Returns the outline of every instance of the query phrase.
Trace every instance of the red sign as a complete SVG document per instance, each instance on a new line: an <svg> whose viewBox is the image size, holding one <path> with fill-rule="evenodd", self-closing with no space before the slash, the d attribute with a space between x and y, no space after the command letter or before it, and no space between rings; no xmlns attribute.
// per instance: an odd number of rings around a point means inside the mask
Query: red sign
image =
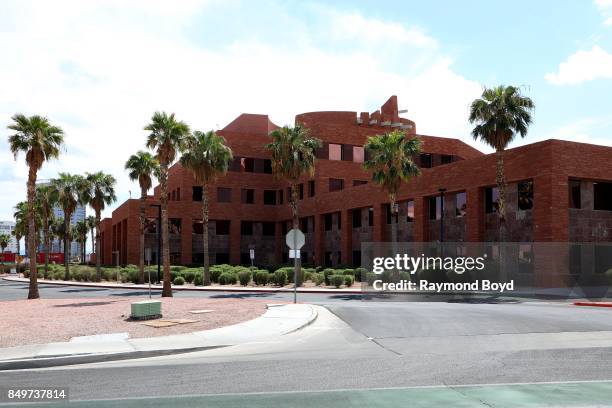
<svg viewBox="0 0 612 408"><path fill-rule="evenodd" d="M15 253L6 252L4 253L0 253L0 262L5 263L14 263L15 261Z"/></svg>
<svg viewBox="0 0 612 408"><path fill-rule="evenodd" d="M49 263L63 264L64 262L64 254L62 253L49 253ZM37 256L37 264L41 264L45 262L45 253L38 253Z"/></svg>

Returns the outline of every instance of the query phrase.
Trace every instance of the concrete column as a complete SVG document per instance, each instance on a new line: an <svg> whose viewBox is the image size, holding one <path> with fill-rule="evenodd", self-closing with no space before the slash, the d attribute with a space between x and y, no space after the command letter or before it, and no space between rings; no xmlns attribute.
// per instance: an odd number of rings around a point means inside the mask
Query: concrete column
<svg viewBox="0 0 612 408"><path fill-rule="evenodd" d="M379 203L373 205L373 231L372 238L374 242L386 242L386 217L385 206Z"/></svg>
<svg viewBox="0 0 612 408"><path fill-rule="evenodd" d="M341 226L341 258L340 263L346 265L352 265L352 210L345 209L340 212Z"/></svg>
<svg viewBox="0 0 612 408"><path fill-rule="evenodd" d="M567 176L561 174L549 173L534 178L534 206L533 210L534 226L534 241L542 241L563 242L568 240L569 236L568 184Z"/></svg>
<svg viewBox="0 0 612 408"><path fill-rule="evenodd" d="M427 233L428 213L426 205L426 201L425 197L415 197L414 202L414 242L426 242L428 239Z"/></svg>
<svg viewBox="0 0 612 408"><path fill-rule="evenodd" d="M192 256L192 239L193 219L188 216L181 219L181 264L186 265L191 264L193 259Z"/></svg>

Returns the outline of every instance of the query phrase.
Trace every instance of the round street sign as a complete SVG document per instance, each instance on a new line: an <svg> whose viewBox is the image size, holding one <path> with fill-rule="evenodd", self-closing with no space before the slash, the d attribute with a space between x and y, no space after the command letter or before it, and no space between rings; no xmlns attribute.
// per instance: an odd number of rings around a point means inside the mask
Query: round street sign
<svg viewBox="0 0 612 408"><path fill-rule="evenodd" d="M291 249L300 249L305 243L305 235L298 229L292 229L287 233L286 238L286 242L287 246Z"/></svg>

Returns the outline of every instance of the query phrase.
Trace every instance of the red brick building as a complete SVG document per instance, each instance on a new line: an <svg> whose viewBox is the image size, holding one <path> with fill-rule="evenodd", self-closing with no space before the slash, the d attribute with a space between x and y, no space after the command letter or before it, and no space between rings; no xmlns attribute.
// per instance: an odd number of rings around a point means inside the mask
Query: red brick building
<svg viewBox="0 0 612 408"><path fill-rule="evenodd" d="M331 111L302 113L295 120L310 129L312 135L322 140L314 177L301 180L299 205L301 229L307 238L302 254L303 261L310 264L350 265L359 264L361 242L389 240L390 220L387 197L380 188L370 182L370 175L361 168L364 156L363 146L369 136L398 129L421 138L423 154L417 159L423 174L404 185L399 196L400 213L398 239L405 241L437 241L440 233L440 189L444 189L444 232L446 241L482 242L498 240L495 177L495 154L486 155L457 139L429 136L417 133L415 123L399 116L397 100L394 95L375 113L339 112ZM511 149L506 152L508 242L612 242L612 148L552 139ZM255 248L257 265L272 265L287 262L284 235L290 227L291 212L287 202L287 184L271 175L270 156L264 148L270 131L278 127L265 115L243 114L217 133L225 138L235 157L230 170L210 191L210 250L212 263L248 263L249 248ZM188 171L176 163L169 172L170 263L189 264L202 262L202 238L201 191ZM102 262L114 265L113 252L118 252L120 263L138 264L139 199L132 199L123 203L102 224ZM156 220L157 209L149 206L146 245L151 249L155 263L157 248ZM160 191L158 186L148 200L150 204L158 204Z"/></svg>

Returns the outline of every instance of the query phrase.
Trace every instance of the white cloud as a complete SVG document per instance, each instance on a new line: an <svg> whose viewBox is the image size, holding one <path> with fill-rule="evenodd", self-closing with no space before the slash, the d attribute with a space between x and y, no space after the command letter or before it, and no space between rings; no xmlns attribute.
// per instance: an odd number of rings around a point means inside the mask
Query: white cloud
<svg viewBox="0 0 612 408"><path fill-rule="evenodd" d="M480 94L482 86L453 72L452 62L442 54L436 41L418 29L364 17L358 14L333 13L325 34L318 25L311 33L301 27L297 35L317 37L328 35L341 41L355 39L355 47L343 52L319 46L307 38L291 48L259 40L242 40L211 48L197 43L185 34L186 27L197 23L192 17L206 10L208 2L194 1L170 3L163 1L122 2L117 1L6 3L0 4L0 48L5 58L0 67L0 124L4 127L15 112L43 113L66 131L66 151L59 160L44 166L39 178L52 178L60 171L78 173L101 170L113 174L118 180L119 203L127 198L130 189L135 197L139 188L128 180L122 166L131 153L144 147L145 133L142 129L155 110L171 110L197 130L223 127L242 112L270 114L273 121L280 124L292 123L296 113L317 110L375 110L392 94L397 94L401 105L409 110L408 116L416 121L418 132L455 137L468 135L467 112L469 102ZM0 172L13 171L11 177L0 177L0 219L10 218L15 203L25 198L26 172L23 155L15 165L5 143L7 130L0 140ZM400 54L394 65L385 56L405 46L412 47L409 55Z"/></svg>
<svg viewBox="0 0 612 408"><path fill-rule="evenodd" d="M612 78L612 54L607 52L599 46L593 46L592 50L587 51L581 50L568 57L568 59L560 64L557 72L545 74L545 79L551 83L558 85L571 85L597 79L608 79Z"/></svg>
<svg viewBox="0 0 612 408"><path fill-rule="evenodd" d="M602 15L605 19L604 21L604 25L608 26L612 26L612 0L595 0L595 4L600 11Z"/></svg>
<svg viewBox="0 0 612 408"><path fill-rule="evenodd" d="M612 146L612 140L608 135L608 130L612 124L612 116L604 116L600 117L591 117L581 118L564 124L554 129L549 134L543 134L539 137L535 138L532 142L549 139L558 139L584 143L608 146Z"/></svg>

